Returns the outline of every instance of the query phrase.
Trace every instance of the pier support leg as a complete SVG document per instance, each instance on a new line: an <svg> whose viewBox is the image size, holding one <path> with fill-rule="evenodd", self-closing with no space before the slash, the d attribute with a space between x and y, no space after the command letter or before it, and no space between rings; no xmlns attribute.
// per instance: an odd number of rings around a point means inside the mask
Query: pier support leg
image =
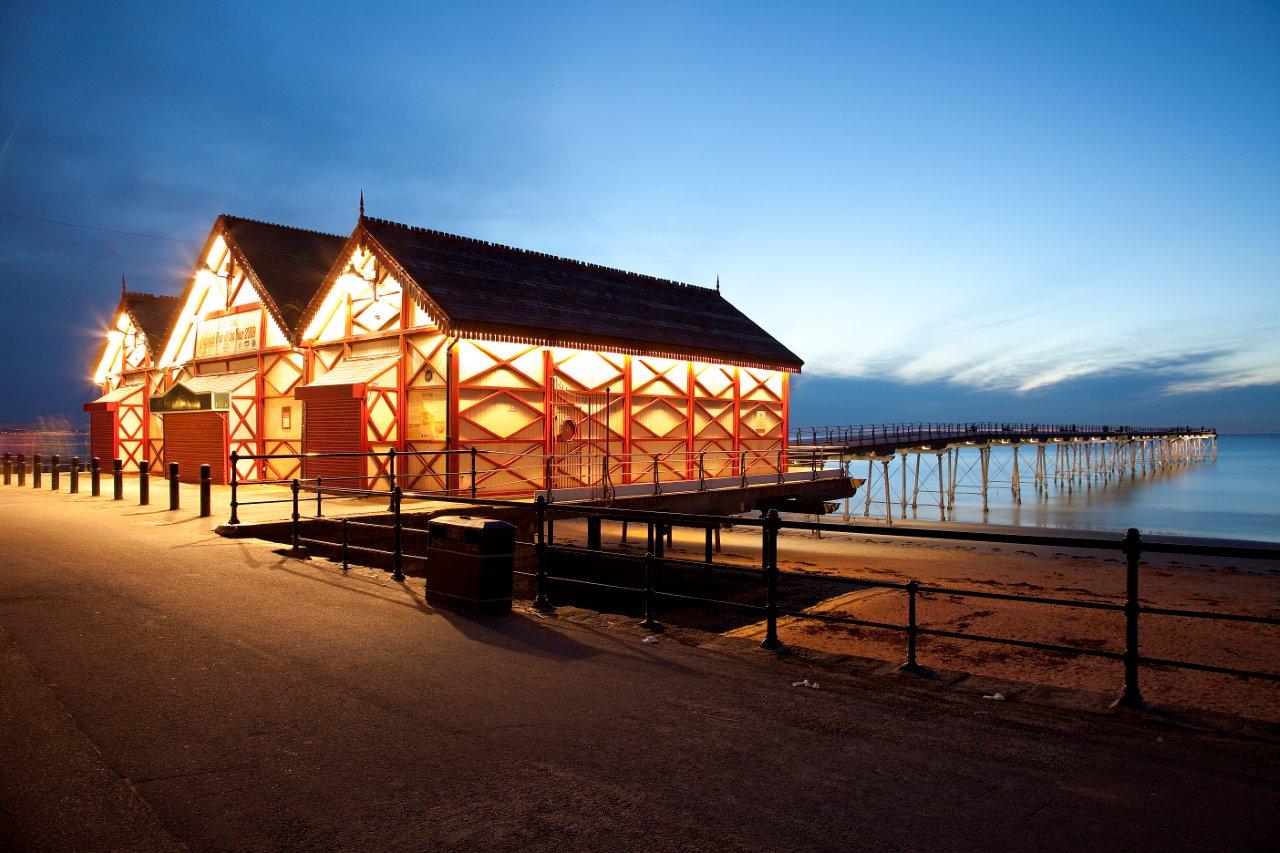
<svg viewBox="0 0 1280 853"><path fill-rule="evenodd" d="M871 505L871 496L874 473L874 460L868 458L867 469L867 477L865 486L864 507L864 517L869 517Z"/></svg>
<svg viewBox="0 0 1280 853"><path fill-rule="evenodd" d="M892 514L893 502L890 490L890 479L889 468L891 456L882 460L883 487L883 491L885 502L885 519L887 524L892 525Z"/></svg>

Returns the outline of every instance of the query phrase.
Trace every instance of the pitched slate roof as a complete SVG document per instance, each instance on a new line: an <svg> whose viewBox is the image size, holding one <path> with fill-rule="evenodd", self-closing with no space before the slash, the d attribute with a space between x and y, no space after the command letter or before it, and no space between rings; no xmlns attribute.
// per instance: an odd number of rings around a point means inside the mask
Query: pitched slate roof
<svg viewBox="0 0 1280 853"><path fill-rule="evenodd" d="M182 302L178 297L131 292L125 291L122 297L121 308L127 312L133 322L145 335L148 349L154 354L158 354L158 350L166 341L170 325Z"/></svg>
<svg viewBox="0 0 1280 853"><path fill-rule="evenodd" d="M354 239L363 231L420 288L430 310L452 334L524 341L538 344L605 348L634 353L696 358L797 371L803 361L714 290L369 217L363 217Z"/></svg>
<svg viewBox="0 0 1280 853"><path fill-rule="evenodd" d="M299 331L298 324L305 309L322 285L346 241L344 237L223 214L219 219L224 232L260 287L268 308L287 336L294 339Z"/></svg>

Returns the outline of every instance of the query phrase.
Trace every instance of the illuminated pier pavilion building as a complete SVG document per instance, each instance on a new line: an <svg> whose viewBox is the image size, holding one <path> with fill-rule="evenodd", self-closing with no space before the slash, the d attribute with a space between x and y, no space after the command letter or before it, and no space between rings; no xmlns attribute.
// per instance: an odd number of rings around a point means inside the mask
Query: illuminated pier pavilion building
<svg viewBox="0 0 1280 853"><path fill-rule="evenodd" d="M92 382L101 389L101 396L83 406L89 414L91 455L110 465L110 460L120 459L126 471L135 472L144 460L157 466L162 454L162 421L150 412L150 396L164 386L164 372L158 368L159 350L163 345L179 304L176 297L129 292L122 279L120 300L112 316L106 336L95 361Z"/></svg>
<svg viewBox="0 0 1280 853"><path fill-rule="evenodd" d="M360 215L352 235L343 238L226 216L217 219L157 361L162 376L150 399L151 411L162 420L161 459L180 462L183 479L192 479L200 464L214 464L216 481L228 478L227 454L367 453L359 456L241 461L236 474L248 480L323 477L334 485L385 488L393 449L398 484L408 490L469 489L473 464L479 495L515 495L549 487L560 489L775 473L786 468L789 376L802 368L800 359L722 297L717 289L698 287Z"/></svg>

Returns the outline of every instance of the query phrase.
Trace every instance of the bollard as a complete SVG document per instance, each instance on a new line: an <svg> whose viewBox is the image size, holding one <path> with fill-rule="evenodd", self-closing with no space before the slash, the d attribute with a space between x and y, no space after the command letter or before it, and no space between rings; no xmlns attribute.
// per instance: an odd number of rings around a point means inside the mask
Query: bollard
<svg viewBox="0 0 1280 853"><path fill-rule="evenodd" d="M123 464L120 458L113 459L113 500L123 500Z"/></svg>
<svg viewBox="0 0 1280 853"><path fill-rule="evenodd" d="M316 518L323 518L322 503L322 477L316 477Z"/></svg>
<svg viewBox="0 0 1280 853"><path fill-rule="evenodd" d="M59 469L60 463L60 456L56 454L51 456L50 483L50 489L53 491L59 491L60 475Z"/></svg>
<svg viewBox="0 0 1280 853"><path fill-rule="evenodd" d="M345 574L349 569L349 539L348 520L345 518L341 518L341 540L342 570Z"/></svg>
<svg viewBox="0 0 1280 853"><path fill-rule="evenodd" d="M644 619L639 625L655 633L663 631L662 627L653 617L654 593L654 568L655 558L653 552L647 552L644 558L644 573L645 577L644 600Z"/></svg>
<svg viewBox="0 0 1280 853"><path fill-rule="evenodd" d="M201 464L200 469L199 499L200 505L200 509L199 513L200 517L211 517L211 466L207 464Z"/></svg>
<svg viewBox="0 0 1280 853"><path fill-rule="evenodd" d="M149 505L149 460L143 460L139 465L139 506Z"/></svg>
<svg viewBox="0 0 1280 853"><path fill-rule="evenodd" d="M90 462L90 475L91 497L99 497L101 494L101 467L99 457L94 456Z"/></svg>
<svg viewBox="0 0 1280 853"><path fill-rule="evenodd" d="M918 589L919 585L918 581L912 580L907 583L906 588L908 595L907 660L897 668L902 671L913 672L922 671L917 661L917 638L918 632L916 614Z"/></svg>
<svg viewBox="0 0 1280 853"><path fill-rule="evenodd" d="M236 525L240 523L238 517L237 511L238 507L237 498L238 458L238 452L234 450L229 455L230 467L230 513L229 524Z"/></svg>
<svg viewBox="0 0 1280 853"><path fill-rule="evenodd" d="M178 510L180 506L179 481L179 463L175 462L171 462L168 466L169 506L169 510Z"/></svg>
<svg viewBox="0 0 1280 853"><path fill-rule="evenodd" d="M79 484L80 462L79 457L71 456L69 464L69 490L70 494L79 494Z"/></svg>
<svg viewBox="0 0 1280 853"><path fill-rule="evenodd" d="M536 495L535 500L535 514L536 536L535 540L536 570L535 580L536 590L534 605L537 610L544 612L550 612L554 610L548 597L546 564L547 560L547 547L544 536L544 532L547 513L547 501L542 495Z"/></svg>
<svg viewBox="0 0 1280 853"><path fill-rule="evenodd" d="M39 454L33 454L32 459L32 488L37 489L41 487L42 465L42 456Z"/></svg>
<svg viewBox="0 0 1280 853"><path fill-rule="evenodd" d="M393 554L393 579L398 582L404 581L405 577L403 570L402 533L401 514L402 491L397 485L392 491L393 521L394 528L393 539L394 543Z"/></svg>
<svg viewBox="0 0 1280 853"><path fill-rule="evenodd" d="M778 606L777 593L778 568L777 563L777 539L780 522L777 510L769 510L762 531L762 556L764 573L766 581L766 635L760 646L766 649L780 649L783 645L779 639L777 629Z"/></svg>
<svg viewBox="0 0 1280 853"><path fill-rule="evenodd" d="M12 457L10 453L3 453L3 482L6 486L11 484L12 470Z"/></svg>
<svg viewBox="0 0 1280 853"><path fill-rule="evenodd" d="M1124 683L1121 695L1110 707L1138 709L1145 706L1139 688L1139 661L1138 623L1140 610L1139 599L1139 563L1142 549L1139 531L1129 527L1122 542L1122 549L1127 563L1125 615L1126 620L1124 660Z"/></svg>
<svg viewBox="0 0 1280 853"><path fill-rule="evenodd" d="M25 486L26 474L26 460L24 454L19 454L17 460L17 485L20 487Z"/></svg>

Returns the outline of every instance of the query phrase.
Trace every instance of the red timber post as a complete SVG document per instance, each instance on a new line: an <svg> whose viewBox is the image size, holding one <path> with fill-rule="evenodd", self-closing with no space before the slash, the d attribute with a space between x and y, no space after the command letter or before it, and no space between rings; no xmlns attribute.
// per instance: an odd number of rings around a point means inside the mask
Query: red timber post
<svg viewBox="0 0 1280 853"><path fill-rule="evenodd" d="M459 446L459 416L460 406L459 359L457 349L459 339L455 336L447 350L447 423L446 450L456 450ZM446 492L453 493L458 487L458 462L456 454L447 454L446 459Z"/></svg>
<svg viewBox="0 0 1280 853"><path fill-rule="evenodd" d="M790 424L789 409L789 399L790 373L783 371L781 375L781 390L782 412L781 422L782 434L781 441L780 474L786 471L788 467L789 428Z"/></svg>
<svg viewBox="0 0 1280 853"><path fill-rule="evenodd" d="M741 448L741 390L740 367L734 365L733 372L733 434L732 443L733 447L731 465L731 474L736 477L741 476L744 472L740 470Z"/></svg>
<svg viewBox="0 0 1280 853"><path fill-rule="evenodd" d="M397 368L397 439L396 446L401 453L408 450L407 427L408 405L409 363L407 338L412 327L412 311L414 304L409 294L410 284L401 282L400 332L398 340L400 357ZM410 470L415 472L422 471L422 457L415 457ZM407 481L414 486L417 482L417 474Z"/></svg>
<svg viewBox="0 0 1280 853"><path fill-rule="evenodd" d="M693 362L690 358L687 362L686 439L685 479L691 481L694 477L695 465L694 461L696 440L695 416L696 412L695 401L695 371Z"/></svg>
<svg viewBox="0 0 1280 853"><path fill-rule="evenodd" d="M624 354L623 383L623 416L622 427L623 431L622 442L623 463L621 473L621 479L624 484L631 482L632 426L632 356Z"/></svg>
<svg viewBox="0 0 1280 853"><path fill-rule="evenodd" d="M544 472L548 471L547 462L554 452L554 443L556 430L554 422L555 411L554 406L555 365L553 353L550 347L543 347L543 422L544 453L540 468ZM545 488L551 489L552 483L544 483Z"/></svg>

